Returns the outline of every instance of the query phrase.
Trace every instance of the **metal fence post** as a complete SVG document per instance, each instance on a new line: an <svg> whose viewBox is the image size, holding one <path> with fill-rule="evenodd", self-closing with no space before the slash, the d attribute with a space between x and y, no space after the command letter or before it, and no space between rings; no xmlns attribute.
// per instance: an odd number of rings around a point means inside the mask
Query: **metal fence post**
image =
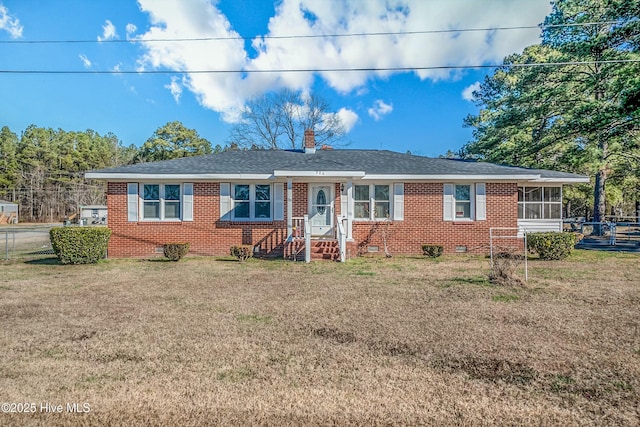
<svg viewBox="0 0 640 427"><path fill-rule="evenodd" d="M616 224L614 223L609 223L610 235L610 239L609 244L613 246L616 245Z"/></svg>
<svg viewBox="0 0 640 427"><path fill-rule="evenodd" d="M526 229L523 234L524 234L524 254L525 274L525 282L529 281L528 280L528 263L527 244L527 234Z"/></svg>

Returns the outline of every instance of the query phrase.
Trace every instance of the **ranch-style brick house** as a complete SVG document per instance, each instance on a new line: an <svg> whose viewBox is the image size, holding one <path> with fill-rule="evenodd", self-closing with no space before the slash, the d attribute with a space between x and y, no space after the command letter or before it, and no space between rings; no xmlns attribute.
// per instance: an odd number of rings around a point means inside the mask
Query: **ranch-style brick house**
<svg viewBox="0 0 640 427"><path fill-rule="evenodd" d="M191 255L227 255L232 245L251 245L258 255L309 259L314 256L341 260L364 253L383 252L385 247L393 254L420 254L422 244L441 244L446 253L463 252L487 253L490 228L503 227L518 231L562 231L562 184L590 182L588 177L555 171L538 170L450 159L429 158L383 150L361 150L316 148L313 131L306 131L303 150L228 151L223 153L131 165L88 172L86 178L107 180L108 225L112 232L108 250L108 257L148 257L162 254L163 243L189 242Z"/></svg>

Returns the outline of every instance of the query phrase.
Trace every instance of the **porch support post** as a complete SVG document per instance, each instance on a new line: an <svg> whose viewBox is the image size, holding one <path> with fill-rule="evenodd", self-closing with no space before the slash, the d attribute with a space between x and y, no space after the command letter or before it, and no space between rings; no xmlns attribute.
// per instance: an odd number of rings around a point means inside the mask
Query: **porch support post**
<svg viewBox="0 0 640 427"><path fill-rule="evenodd" d="M292 220L293 213L292 182L292 178L287 178L287 191L286 195L287 199L287 237L292 236L293 228L293 218Z"/></svg>
<svg viewBox="0 0 640 427"><path fill-rule="evenodd" d="M347 237L346 235L347 240L351 241L353 240L352 231L352 223L354 216L353 190L352 179L348 177L346 186L347 192L347 210L346 214L347 220Z"/></svg>

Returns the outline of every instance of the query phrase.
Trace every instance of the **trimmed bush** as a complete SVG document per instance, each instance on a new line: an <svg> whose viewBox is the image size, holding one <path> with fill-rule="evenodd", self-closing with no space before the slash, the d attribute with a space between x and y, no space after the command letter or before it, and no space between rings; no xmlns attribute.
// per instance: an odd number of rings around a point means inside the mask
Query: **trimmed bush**
<svg viewBox="0 0 640 427"><path fill-rule="evenodd" d="M253 245L236 245L231 247L230 254L235 257L241 262L245 261L249 258L253 256Z"/></svg>
<svg viewBox="0 0 640 427"><path fill-rule="evenodd" d="M50 230L50 238L52 247L55 253L62 264L85 264L96 263L101 259L106 257L108 243L111 233L111 229L104 227L55 227Z"/></svg>
<svg viewBox="0 0 640 427"><path fill-rule="evenodd" d="M178 261L184 257L188 253L189 249L189 242L185 243L168 243L163 245L163 252L165 257L172 261Z"/></svg>
<svg viewBox="0 0 640 427"><path fill-rule="evenodd" d="M546 260L561 260L567 258L572 251L576 243L576 235L568 232L548 232L544 233L535 233L527 234L527 249L532 252L537 253L540 258Z"/></svg>
<svg viewBox="0 0 640 427"><path fill-rule="evenodd" d="M422 247L423 255L433 258L435 258L441 256L443 252L443 247L442 245L438 245L424 244Z"/></svg>

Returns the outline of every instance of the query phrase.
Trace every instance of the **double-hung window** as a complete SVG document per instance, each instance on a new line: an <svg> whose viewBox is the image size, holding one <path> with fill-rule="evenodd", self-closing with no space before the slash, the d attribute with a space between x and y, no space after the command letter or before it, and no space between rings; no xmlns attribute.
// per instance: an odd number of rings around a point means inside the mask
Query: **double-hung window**
<svg viewBox="0 0 640 427"><path fill-rule="evenodd" d="M562 200L561 187L518 187L518 219L561 219L562 215Z"/></svg>
<svg viewBox="0 0 640 427"><path fill-rule="evenodd" d="M391 215L390 185L381 185L372 184L368 185L354 185L354 215L356 219L366 219L370 220L383 219L388 219Z"/></svg>
<svg viewBox="0 0 640 427"><path fill-rule="evenodd" d="M164 219L180 219L180 185L176 184L165 184L164 187Z"/></svg>
<svg viewBox="0 0 640 427"><path fill-rule="evenodd" d="M179 220L181 216L181 184L142 184L142 211L144 220Z"/></svg>
<svg viewBox="0 0 640 427"><path fill-rule="evenodd" d="M272 216L272 189L270 184L234 184L232 193L233 199L233 219L240 220L271 220Z"/></svg>
<svg viewBox="0 0 640 427"><path fill-rule="evenodd" d="M160 184L144 184L143 189L143 219L155 219L160 220Z"/></svg>
<svg viewBox="0 0 640 427"><path fill-rule="evenodd" d="M354 211L356 219L370 219L370 207L369 185L354 185Z"/></svg>
<svg viewBox="0 0 640 427"><path fill-rule="evenodd" d="M250 184L238 184L234 186L234 208L233 210L234 214L234 218L239 219L250 219Z"/></svg>
<svg viewBox="0 0 640 427"><path fill-rule="evenodd" d="M255 187L255 203L254 214L256 219L271 219L271 186L263 184L256 184Z"/></svg>
<svg viewBox="0 0 640 427"><path fill-rule="evenodd" d="M479 181L474 183L443 183L443 217L444 221L457 221L461 222L482 221L486 220L487 216L487 184Z"/></svg>
<svg viewBox="0 0 640 427"><path fill-rule="evenodd" d="M471 184L455 184L455 219L471 219Z"/></svg>

